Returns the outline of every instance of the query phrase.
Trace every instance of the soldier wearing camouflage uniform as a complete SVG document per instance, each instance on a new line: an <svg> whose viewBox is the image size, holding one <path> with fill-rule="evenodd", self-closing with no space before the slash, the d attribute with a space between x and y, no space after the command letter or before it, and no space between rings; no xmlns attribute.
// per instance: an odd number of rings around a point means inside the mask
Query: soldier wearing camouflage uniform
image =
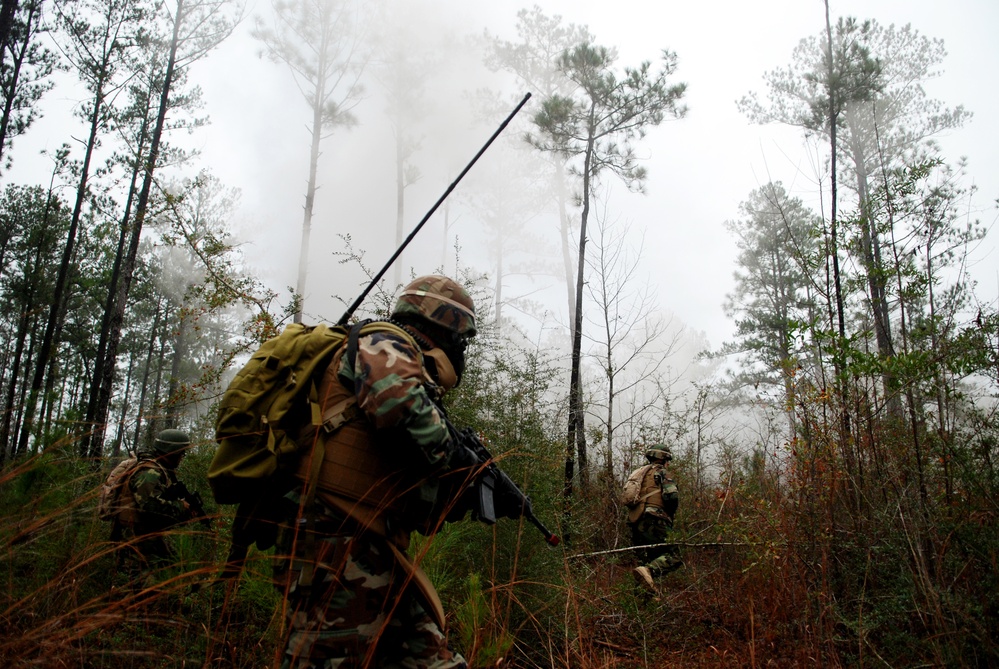
<svg viewBox="0 0 999 669"><path fill-rule="evenodd" d="M675 514L678 507L678 491L675 482L670 478L666 463L672 460L671 450L664 445L656 445L646 451L645 456L649 463L633 472L626 483L623 499L629 510L628 521L631 530L633 546L649 546L665 543L672 531ZM655 590L654 578L683 567L675 546L660 546L639 551L643 563L634 569L635 578L640 584Z"/></svg>
<svg viewBox="0 0 999 669"><path fill-rule="evenodd" d="M166 429L158 434L151 448L137 452L137 460L125 483L134 499L134 508L116 517L111 537L124 540L139 568L146 571L153 562L166 562L174 560L174 553L165 536L167 530L194 517L187 489L177 477L176 470L190 445L190 439L186 433L175 429ZM119 554L123 559L128 553Z"/></svg>
<svg viewBox="0 0 999 669"><path fill-rule="evenodd" d="M390 322L374 322L357 338L351 363L350 344L340 348L327 369L320 387L324 426L304 428L299 441L318 438L325 441L322 463L302 462L298 477L306 482L319 466L314 503L308 509L299 492L288 494L290 517L279 533L277 554L291 557L278 561L275 571L276 585L285 593L288 630L282 667L311 668L407 667L413 669L467 667L465 660L448 648L441 602L425 574L406 554L413 529L429 535L441 526L445 489L438 476L447 471L455 447L439 403L445 392L459 383L464 369L464 350L476 330L473 300L459 284L443 276L426 276L413 281L398 298Z"/></svg>

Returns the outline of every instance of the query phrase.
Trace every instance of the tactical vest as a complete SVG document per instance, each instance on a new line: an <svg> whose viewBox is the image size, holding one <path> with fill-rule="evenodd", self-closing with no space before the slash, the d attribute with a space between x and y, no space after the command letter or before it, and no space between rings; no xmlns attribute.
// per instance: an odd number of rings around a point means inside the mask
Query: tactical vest
<svg viewBox="0 0 999 669"><path fill-rule="evenodd" d="M675 514L678 504L678 495L675 483L666 476L666 470L660 466L651 464L643 467L644 473L641 473L641 484L638 496L638 503L630 508L628 518L629 523L637 523L643 515L647 514L666 519L671 523ZM656 481L656 475L661 472L663 484Z"/></svg>
<svg viewBox="0 0 999 669"><path fill-rule="evenodd" d="M348 500L366 508L349 514L355 517L388 514L405 515L408 502L430 474L429 464L424 472L410 463L401 463L397 454L387 449L385 444L377 443L371 425L357 406L355 394L338 380L337 373L347 348L342 348L334 356L324 373L319 392L323 409L321 427L305 426L300 437L303 443L318 439L324 440L322 463L314 463L310 457L303 457L295 474L301 481L309 481L314 467L318 465L319 471L315 481L317 492L330 494ZM403 333L417 351L421 349L401 328L398 333ZM427 375L422 351L418 361ZM442 363L436 359L438 369Z"/></svg>
<svg viewBox="0 0 999 669"><path fill-rule="evenodd" d="M406 554L410 538L407 523L407 505L415 492L422 488L431 474L429 464L424 471L401 464L397 457L376 440L373 428L356 404L356 395L339 381L337 373L347 349L343 346L334 356L324 373L319 392L323 409L321 426L305 426L299 437L302 444L322 439L325 447L317 450L323 453L322 463L313 463L311 457L302 458L295 476L303 482L315 481L318 496L328 505L351 517L363 527L385 537L389 547L406 576L423 595L429 613L441 629L445 629L446 621L441 601L428 577ZM426 363L434 365L438 383L446 390L453 386L456 376L450 362L440 349L422 350L405 331L390 325L388 329L408 340L419 353L419 362L428 383L434 381L427 371ZM403 518L403 527L390 523L390 519ZM314 466L319 466L318 475L314 474Z"/></svg>

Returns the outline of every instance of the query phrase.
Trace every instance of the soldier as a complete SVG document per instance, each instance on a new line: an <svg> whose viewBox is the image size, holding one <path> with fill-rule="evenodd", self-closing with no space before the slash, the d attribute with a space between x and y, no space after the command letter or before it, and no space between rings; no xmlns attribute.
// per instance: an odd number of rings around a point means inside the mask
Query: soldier
<svg viewBox="0 0 999 669"><path fill-rule="evenodd" d="M678 505L678 489L666 467L666 463L672 460L672 453L666 445L656 445L646 450L645 457L650 463L633 471L624 487L622 500L629 510L628 522L631 529L633 546L648 546L665 543L672 530L675 515ZM674 546L660 546L639 551L643 563L633 570L636 580L651 589L655 589L654 578L679 568L683 565Z"/></svg>
<svg viewBox="0 0 999 669"><path fill-rule="evenodd" d="M303 461L297 476L308 482L313 465L318 464L315 499L307 509L299 491L288 493L287 521L278 534L278 554L292 558L278 561L275 570L276 585L284 591L289 632L284 651L284 667L337 667L398 666L441 669L467 666L464 658L448 649L442 605L426 574L405 555L413 529L430 535L440 526L446 494L440 475L461 464L440 403L445 392L459 384L464 370L466 345L476 332L473 300L459 284L443 276L421 276L406 287L397 300L389 322L374 322L335 354L324 375L319 394L324 411L322 428L304 427L299 443L319 437L324 443L322 463Z"/></svg>
<svg viewBox="0 0 999 669"><path fill-rule="evenodd" d="M190 439L185 432L174 429L165 429L158 434L149 450L139 450L136 458L122 475L122 481L116 495L111 539L125 541L129 553L119 553L119 560L125 559L128 554L132 555L139 570L143 572L148 571L152 563L167 563L174 559L175 555L165 536L166 530L195 517L195 509L203 516L199 501L177 477L176 470L190 445Z"/></svg>

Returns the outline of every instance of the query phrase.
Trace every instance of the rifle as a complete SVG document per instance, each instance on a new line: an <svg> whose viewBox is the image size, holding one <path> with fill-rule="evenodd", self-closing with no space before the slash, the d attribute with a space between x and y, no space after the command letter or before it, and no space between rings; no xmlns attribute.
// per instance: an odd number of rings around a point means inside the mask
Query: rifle
<svg viewBox="0 0 999 669"><path fill-rule="evenodd" d="M192 514L192 519L196 519L207 529L212 529L211 521L205 508L200 493L190 491L183 481L177 480L168 490L176 491L170 493L170 498L187 502Z"/></svg>
<svg viewBox="0 0 999 669"><path fill-rule="evenodd" d="M393 263L466 174L531 97L531 93L529 91L520 102L450 185L397 249L382 268L372 279L361 293L342 315L337 324L346 325L354 312L373 288L381 279Z"/></svg>
<svg viewBox="0 0 999 669"><path fill-rule="evenodd" d="M538 528L549 545L556 546L560 544L560 538L547 529L533 513L531 501L497 464L475 431L469 427L458 431L448 422L449 430L456 441L456 449L452 459L452 467L459 468L469 467L477 475L472 485L471 497L463 500L470 505L473 520L478 520L489 525L495 524L498 517L514 519L525 518ZM467 507L460 509L462 516Z"/></svg>

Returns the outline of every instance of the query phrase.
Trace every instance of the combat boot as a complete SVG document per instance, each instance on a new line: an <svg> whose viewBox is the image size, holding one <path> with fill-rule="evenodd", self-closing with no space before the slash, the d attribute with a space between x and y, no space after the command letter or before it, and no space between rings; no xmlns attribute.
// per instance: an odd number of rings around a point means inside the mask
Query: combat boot
<svg viewBox="0 0 999 669"><path fill-rule="evenodd" d="M646 587L651 590L655 591L655 586L651 570L645 566L640 566L633 569L633 574L637 583Z"/></svg>

